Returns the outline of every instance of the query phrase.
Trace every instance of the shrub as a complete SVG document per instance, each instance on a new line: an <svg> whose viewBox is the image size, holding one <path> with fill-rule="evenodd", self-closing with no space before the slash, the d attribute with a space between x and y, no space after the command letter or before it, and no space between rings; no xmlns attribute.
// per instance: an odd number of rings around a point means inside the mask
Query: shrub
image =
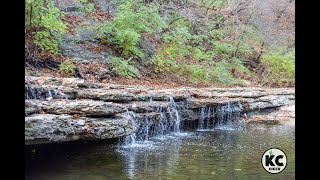
<svg viewBox="0 0 320 180"><path fill-rule="evenodd" d="M188 48L179 48L179 46L175 44L167 44L169 45L164 45L153 57L151 62L154 66L155 71L158 73L171 73L176 72L181 65L176 62L179 60L183 61L179 63L182 63L186 56L190 54Z"/></svg>
<svg viewBox="0 0 320 180"><path fill-rule="evenodd" d="M233 58L230 64L230 68L234 69L236 72L240 74L249 73L249 69L243 65L243 61L238 58Z"/></svg>
<svg viewBox="0 0 320 180"><path fill-rule="evenodd" d="M133 58L130 58L126 60L120 57L113 57L111 61L111 66L114 67L116 71L119 75L119 76L132 78L133 77L138 77L139 73L139 71L132 65L131 64L131 59Z"/></svg>
<svg viewBox="0 0 320 180"><path fill-rule="evenodd" d="M213 52L215 52L217 54L221 55L232 54L232 53L234 50L234 48L232 44L228 43L219 42L215 42L213 45L213 50L212 48Z"/></svg>
<svg viewBox="0 0 320 180"><path fill-rule="evenodd" d="M213 81L222 84L238 84L241 82L233 76L231 72L231 68L229 62L228 64L225 60L221 60L221 61L216 63L214 67L212 69L210 74Z"/></svg>
<svg viewBox="0 0 320 180"><path fill-rule="evenodd" d="M295 84L295 52L293 49L293 51L283 54L279 52L266 52L268 53L262 55L261 65L265 68L265 70L262 75L263 77L262 83L267 84L279 86L288 85L286 86L291 86Z"/></svg>
<svg viewBox="0 0 320 180"><path fill-rule="evenodd" d="M114 17L111 22L106 22L99 24L96 28L96 38L101 40L104 43L108 43L113 45L116 49L120 49L120 51L123 56L128 57L131 55L135 55L141 58L143 57L143 53L137 46L137 45L141 38L141 33L151 34L163 27L164 23L158 13L156 5L153 3L146 5L141 5L142 0L137 2L129 0L123 3L119 6L118 11Z"/></svg>
<svg viewBox="0 0 320 180"><path fill-rule="evenodd" d="M59 71L68 75L69 74L73 75L75 74L75 70L76 66L75 66L74 62L69 59L68 59L64 61L59 65Z"/></svg>
<svg viewBox="0 0 320 180"><path fill-rule="evenodd" d="M137 46L138 42L140 41L141 35L132 29L129 28L125 29L117 29L112 22L107 22L100 25L99 26L99 32L97 33L98 37L102 40L102 42L111 44L117 49L121 52L122 55L126 57L130 55L135 55L139 57L143 57L143 53ZM104 38L106 36L109 38Z"/></svg>
<svg viewBox="0 0 320 180"><path fill-rule="evenodd" d="M82 11L85 13L88 13L93 12L94 8L94 4L91 2L88 1L90 0L80 0L80 1L83 5Z"/></svg>
<svg viewBox="0 0 320 180"><path fill-rule="evenodd" d="M59 9L54 6L54 2L50 0L26 0L25 9L25 21L26 29L31 31L31 32L34 37L34 44L43 50L51 53L58 54L58 45L61 40L61 35L66 32L66 26L60 18L63 14Z"/></svg>
<svg viewBox="0 0 320 180"><path fill-rule="evenodd" d="M221 42L216 36L225 35L224 32L216 30L212 33L208 35L199 35L190 32L190 26L183 20L180 21L184 23L178 23L173 30L165 33L161 36L163 42L162 46L154 56L152 62L157 73L174 73L188 78L192 83L203 82L209 83L208 82L224 84L241 84L241 81L236 78L235 75L241 76L249 71L242 63L241 58L233 58L234 44L229 42ZM245 45L241 46L244 53L247 49L243 48ZM220 60L224 58L225 60ZM241 53L242 49L240 49Z"/></svg>
<svg viewBox="0 0 320 180"><path fill-rule="evenodd" d="M188 27L178 25L174 30L163 34L161 37L165 44L166 43L175 43L181 45L188 43L189 39L192 36L189 31Z"/></svg>
<svg viewBox="0 0 320 180"><path fill-rule="evenodd" d="M215 57L215 53L211 51L205 52L199 48L197 48L197 47L193 49L193 56L195 60L199 62L200 61L204 60L206 61L210 61Z"/></svg>
<svg viewBox="0 0 320 180"><path fill-rule="evenodd" d="M185 65L185 69L186 70L182 71L183 76L184 76L188 77L190 82L194 83L201 82L206 82L210 80L210 77L205 68L199 65Z"/></svg>

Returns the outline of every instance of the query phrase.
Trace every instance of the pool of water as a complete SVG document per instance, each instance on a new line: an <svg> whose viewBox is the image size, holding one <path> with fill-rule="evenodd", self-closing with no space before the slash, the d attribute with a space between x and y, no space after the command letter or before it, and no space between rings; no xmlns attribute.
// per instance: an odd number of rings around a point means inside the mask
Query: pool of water
<svg viewBox="0 0 320 180"><path fill-rule="evenodd" d="M26 179L35 180L95 180L118 179L295 179L295 130L294 126L277 125L277 126L250 124L237 124L217 127L213 129L201 129L155 137L145 141L141 141L134 144L125 145L121 145L117 142L107 142L69 143L41 146L37 147L35 151L29 147L26 150L25 167L25 175ZM278 174L271 174L265 171L261 164L261 159L263 152L272 147L281 148L286 154L288 162L285 170Z"/></svg>

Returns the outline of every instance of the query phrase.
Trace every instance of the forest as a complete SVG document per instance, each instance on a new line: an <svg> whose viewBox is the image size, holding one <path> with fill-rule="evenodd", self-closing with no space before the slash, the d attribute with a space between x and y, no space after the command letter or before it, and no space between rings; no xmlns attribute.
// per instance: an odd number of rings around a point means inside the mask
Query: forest
<svg viewBox="0 0 320 180"><path fill-rule="evenodd" d="M25 169L25 179L35 180L106 179L273 179L295 179L295 0L25 0Z"/></svg>
<svg viewBox="0 0 320 180"><path fill-rule="evenodd" d="M77 14L61 9L61 3L68 4L70 0L59 1L47 0L25 0L25 65L28 72L37 75L48 73L64 77L78 77L95 81L110 82L110 80L135 81L152 81L163 84L172 82L183 85L200 86L250 86L291 87L295 85L295 0L114 0L106 1L108 10L102 10L98 1L90 0L75 0L71 3L77 3L79 8ZM92 42L96 46L87 48L93 53L108 52L107 58L103 58L96 61L82 61L63 52L61 46L65 34L76 35L79 29L91 32L89 39L82 41L80 46L86 46ZM70 39L76 42L76 37Z"/></svg>

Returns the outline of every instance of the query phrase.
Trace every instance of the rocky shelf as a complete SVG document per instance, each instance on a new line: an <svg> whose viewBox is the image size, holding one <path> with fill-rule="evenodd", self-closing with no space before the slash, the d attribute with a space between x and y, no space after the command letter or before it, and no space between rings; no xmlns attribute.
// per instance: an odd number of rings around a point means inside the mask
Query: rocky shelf
<svg viewBox="0 0 320 180"><path fill-rule="evenodd" d="M236 88L192 88L188 87L173 89L164 89L158 90L151 88L139 86L129 86L88 82L82 79L71 78L34 77L29 76L25 76L25 145L81 140L95 140L122 137L133 133L139 130L139 128L148 124L148 127L157 126L160 119L167 115L171 115L170 108L174 105L182 125L186 122L191 122L198 123L205 111L208 118L214 121L214 117L221 116L223 117L225 112L231 115L237 114L237 119L245 120L243 122L271 122L276 124L294 120L295 93L294 88L246 88L242 87ZM170 118L167 119L171 122Z"/></svg>

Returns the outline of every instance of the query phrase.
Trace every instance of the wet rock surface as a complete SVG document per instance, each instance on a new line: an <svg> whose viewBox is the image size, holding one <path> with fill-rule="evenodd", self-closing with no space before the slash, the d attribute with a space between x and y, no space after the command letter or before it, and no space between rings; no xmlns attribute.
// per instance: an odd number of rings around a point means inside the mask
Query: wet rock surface
<svg viewBox="0 0 320 180"><path fill-rule="evenodd" d="M193 88L163 89L157 90L148 87L95 83L82 80L84 79L70 78L34 77L26 76L25 81L25 90L26 94L25 99L25 144L37 144L68 141L97 139L116 138L133 133L137 127L132 122L137 121L139 126L162 126L160 120L173 118L173 122L178 120L184 122L200 121L204 113L208 120L212 121L236 114L241 116L244 121L249 123L262 123L281 124L285 122L289 122L294 124L294 115L295 93L294 88L275 88L271 89L263 88ZM41 95L33 95L37 93Z"/></svg>

